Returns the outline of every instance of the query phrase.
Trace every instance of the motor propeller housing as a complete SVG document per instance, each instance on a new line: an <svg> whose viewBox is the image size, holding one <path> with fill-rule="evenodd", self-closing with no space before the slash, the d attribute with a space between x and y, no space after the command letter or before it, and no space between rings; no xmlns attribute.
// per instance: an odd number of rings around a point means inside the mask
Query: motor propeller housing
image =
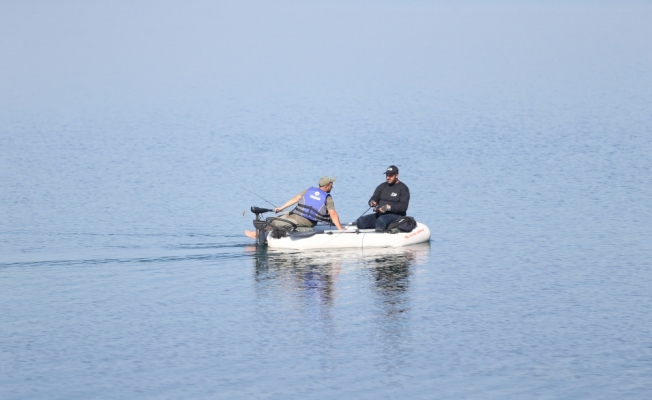
<svg viewBox="0 0 652 400"><path fill-rule="evenodd" d="M262 219L261 215L268 212L272 212L275 210L258 207L252 206L251 211L256 215L256 219L253 222L254 226L256 229L257 244L262 245L266 243L266 235L265 233L267 225L267 221Z"/></svg>

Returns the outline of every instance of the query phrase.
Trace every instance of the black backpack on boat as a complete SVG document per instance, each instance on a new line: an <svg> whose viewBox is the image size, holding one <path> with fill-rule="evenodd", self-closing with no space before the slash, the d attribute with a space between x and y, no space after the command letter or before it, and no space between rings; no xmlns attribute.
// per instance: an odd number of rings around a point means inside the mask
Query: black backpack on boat
<svg viewBox="0 0 652 400"><path fill-rule="evenodd" d="M407 216L402 216L393 222L389 224L385 232L393 233L404 232L410 232L416 227L417 223L413 217Z"/></svg>

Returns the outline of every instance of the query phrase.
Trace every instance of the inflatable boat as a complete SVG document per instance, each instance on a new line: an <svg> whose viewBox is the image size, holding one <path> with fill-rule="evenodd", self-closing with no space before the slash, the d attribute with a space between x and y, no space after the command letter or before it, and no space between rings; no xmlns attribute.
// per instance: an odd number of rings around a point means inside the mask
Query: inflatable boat
<svg viewBox="0 0 652 400"><path fill-rule="evenodd" d="M256 240L259 245L267 245L271 248L288 249L297 249L346 248L395 247L401 247L430 241L431 232L425 224L418 222L413 231L392 233L386 232L378 232L373 229L358 229L355 223L343 224L343 230L338 230L334 226L324 225L317 225L313 228L299 228L290 226L290 229L271 229L271 223L277 219L287 222L281 218L274 217L262 218L262 214L273 210L251 206L251 211L257 216L253 222L256 229Z"/></svg>

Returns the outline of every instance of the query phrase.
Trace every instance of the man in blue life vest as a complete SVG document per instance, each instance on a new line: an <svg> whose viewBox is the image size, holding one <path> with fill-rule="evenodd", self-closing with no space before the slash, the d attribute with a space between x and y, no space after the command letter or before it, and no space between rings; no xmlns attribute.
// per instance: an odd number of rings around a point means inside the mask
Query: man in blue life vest
<svg viewBox="0 0 652 400"><path fill-rule="evenodd" d="M374 214L370 214L359 218L356 222L358 229L375 229L377 231L382 232L386 230L388 225L396 220L401 216L405 216L408 208L410 197L409 189L403 182L399 181L398 168L392 164L385 170L386 181L378 186L374 192L368 203L370 207L375 207Z"/></svg>
<svg viewBox="0 0 652 400"><path fill-rule="evenodd" d="M333 200L330 193L337 178L327 177L326 176L319 179L319 187L311 187L303 191L288 201L280 207L273 209L277 213L295 204L298 204L291 212L283 214L279 218L290 221L298 227L313 227L319 222L328 224L333 223L339 230L343 229L340 223L338 214L335 209ZM273 220L271 225L283 228L291 226L280 220ZM246 230L245 235L256 240L256 232Z"/></svg>

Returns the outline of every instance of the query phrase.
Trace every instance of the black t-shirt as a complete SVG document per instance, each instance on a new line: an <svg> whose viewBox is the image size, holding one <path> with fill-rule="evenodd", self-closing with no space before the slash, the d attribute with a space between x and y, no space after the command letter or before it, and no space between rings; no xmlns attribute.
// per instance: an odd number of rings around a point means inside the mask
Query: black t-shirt
<svg viewBox="0 0 652 400"><path fill-rule="evenodd" d="M387 213L405 216L408 208L410 197L409 188L402 182L400 181L391 186L386 182L379 185L375 190L373 195L370 200L376 202L378 207L389 204L391 208Z"/></svg>

